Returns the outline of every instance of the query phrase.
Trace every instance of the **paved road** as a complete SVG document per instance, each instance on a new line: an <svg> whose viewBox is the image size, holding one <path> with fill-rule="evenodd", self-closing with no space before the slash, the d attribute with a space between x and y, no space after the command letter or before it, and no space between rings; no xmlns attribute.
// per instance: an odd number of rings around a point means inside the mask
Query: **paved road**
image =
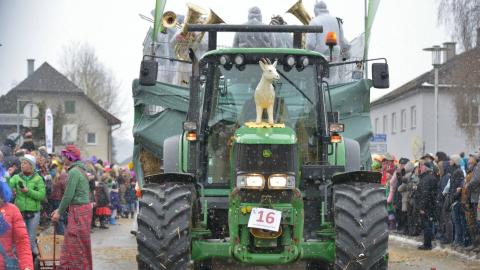
<svg viewBox="0 0 480 270"><path fill-rule="evenodd" d="M130 232L133 219L119 219L119 225L110 225L110 228L105 230L96 228L91 236L92 243L93 263L93 270L130 270L137 269L136 258L136 241L134 236Z"/></svg>
<svg viewBox="0 0 480 270"><path fill-rule="evenodd" d="M389 252L390 256L389 265L389 270L428 270L432 269L441 270L458 270L462 269L475 270L480 270L480 260L475 259L474 256L469 256L447 249L435 248L430 251L421 251L416 248L416 246L422 243L411 240L406 240L392 235L389 240Z"/></svg>
<svg viewBox="0 0 480 270"><path fill-rule="evenodd" d="M390 270L428 270L432 269L441 270L480 270L480 261L470 257L454 252L438 248L431 251L419 251L415 248L418 243L413 240L404 240L396 236L391 236L389 243L390 260L389 267ZM113 269L118 270L128 270L137 269L135 258L136 252L136 241L133 235L130 234L132 219L120 219L120 225L112 226L107 230L96 229L92 235L94 269L97 270ZM256 270L291 269L289 270L304 269L303 264L298 264L285 267L244 267L240 269ZM239 266L229 265L225 265L216 263L215 269L229 270L239 269Z"/></svg>

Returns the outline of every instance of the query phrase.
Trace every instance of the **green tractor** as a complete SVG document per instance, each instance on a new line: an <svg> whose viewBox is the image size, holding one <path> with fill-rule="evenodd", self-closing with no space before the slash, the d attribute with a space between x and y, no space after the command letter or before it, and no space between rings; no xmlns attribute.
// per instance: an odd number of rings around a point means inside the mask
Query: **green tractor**
<svg viewBox="0 0 480 270"><path fill-rule="evenodd" d="M339 112L334 109L340 101L364 109L362 121L355 120L350 134L367 130L363 139L367 140L371 130L368 113L369 89L372 83L378 88L388 88L388 67L386 63L373 63L372 80L359 80L367 91L366 98L348 100L348 88L339 88L326 82L332 65L323 54L301 48L302 33L323 31L321 27L299 26L268 26L218 25L190 25L187 30L208 33L209 51L199 60L191 50L192 71L188 100L178 94L167 91L171 85L161 85L166 92L158 91L160 83L156 83L157 65L152 59L142 61L140 78L135 87L145 92L145 102L153 102L155 91L158 98L168 96L189 104L181 133L164 139L162 151L162 172L140 177L142 192L137 233L138 253L137 258L139 269L212 269L213 261L225 260L243 265L284 265L304 260L306 269L387 269L388 257L388 234L385 189L380 184L381 174L366 170L365 146L360 147L358 140L347 138L348 125L339 123ZM295 49L258 48L216 48L217 32L293 32ZM256 123L254 91L263 73L258 63L263 59L276 63L276 69L280 77L274 82L275 100L273 109L274 123ZM148 144L146 140L139 142L136 137L137 144ZM142 111L138 109L136 123ZM161 134L149 134L152 138Z"/></svg>

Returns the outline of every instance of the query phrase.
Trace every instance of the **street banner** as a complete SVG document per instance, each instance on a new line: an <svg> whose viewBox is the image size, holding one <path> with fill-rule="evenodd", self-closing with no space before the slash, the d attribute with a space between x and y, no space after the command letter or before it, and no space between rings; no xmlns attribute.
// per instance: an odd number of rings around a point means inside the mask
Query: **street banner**
<svg viewBox="0 0 480 270"><path fill-rule="evenodd" d="M157 42L157 39L158 33L163 31L163 27L161 22L166 3L166 0L156 0L155 12L154 17L154 27L152 35L152 42Z"/></svg>
<svg viewBox="0 0 480 270"><path fill-rule="evenodd" d="M47 152L50 154L51 153L53 153L53 124L54 126L53 120L53 116L50 108L47 108L45 114L45 135Z"/></svg>
<svg viewBox="0 0 480 270"><path fill-rule="evenodd" d="M368 12L366 16L365 42L364 53L364 59L368 59L368 50L371 33L371 31L376 13L377 12L380 1L381 0L369 0L368 7Z"/></svg>

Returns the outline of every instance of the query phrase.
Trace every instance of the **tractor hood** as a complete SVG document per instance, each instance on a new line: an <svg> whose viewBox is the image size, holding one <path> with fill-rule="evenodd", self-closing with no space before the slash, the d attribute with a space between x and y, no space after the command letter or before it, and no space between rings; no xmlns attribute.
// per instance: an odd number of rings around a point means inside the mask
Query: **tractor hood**
<svg viewBox="0 0 480 270"><path fill-rule="evenodd" d="M243 126L235 132L234 139L236 143L245 144L294 144L298 141L294 131L288 127L281 127L255 128Z"/></svg>

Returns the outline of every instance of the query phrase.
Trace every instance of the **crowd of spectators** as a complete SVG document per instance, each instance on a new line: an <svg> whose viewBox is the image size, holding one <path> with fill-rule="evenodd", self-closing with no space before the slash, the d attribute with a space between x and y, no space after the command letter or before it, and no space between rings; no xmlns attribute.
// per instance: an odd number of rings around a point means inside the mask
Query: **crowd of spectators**
<svg viewBox="0 0 480 270"><path fill-rule="evenodd" d="M381 183L386 186L387 194L388 225L390 230L409 236L418 236L423 234L423 244L417 248L424 250L431 250L435 243L442 245L450 245L455 249L480 252L480 211L478 207L480 182L480 156L477 152L467 156L463 153L448 155L441 151L434 154L426 154L418 160L411 160L404 158L397 159L392 155L388 153L384 155L373 155L373 162L372 169L382 173Z"/></svg>
<svg viewBox="0 0 480 270"><path fill-rule="evenodd" d="M13 256L13 251L16 250L20 269L33 269L28 261L38 255L36 238L42 227L46 228L52 224L51 218L54 211L62 210L58 222L53 223L56 234L63 235L67 226L68 205L62 205L62 198L74 196L67 187L68 183L68 164L65 160L65 156L53 153L48 153L45 147L36 147L31 137L31 133L27 133L23 144L19 146L12 139L6 139L0 149L0 253L5 250L7 256ZM133 164L124 167L104 161L93 156L79 161L74 166L79 166L88 180L88 195L93 215L91 223L91 234L95 228L108 229L110 225L116 224L119 218L133 219L137 209L137 198L135 174L133 170ZM28 240L19 236L7 241L3 237L2 232L9 232L2 228L2 224L6 224L7 228L21 235L24 230ZM25 249L25 242L31 252L30 257L26 258L24 252L19 252L19 248ZM23 222L18 223L15 217L17 211ZM0 267L5 260L5 256L0 256ZM14 214L5 214L7 210Z"/></svg>

